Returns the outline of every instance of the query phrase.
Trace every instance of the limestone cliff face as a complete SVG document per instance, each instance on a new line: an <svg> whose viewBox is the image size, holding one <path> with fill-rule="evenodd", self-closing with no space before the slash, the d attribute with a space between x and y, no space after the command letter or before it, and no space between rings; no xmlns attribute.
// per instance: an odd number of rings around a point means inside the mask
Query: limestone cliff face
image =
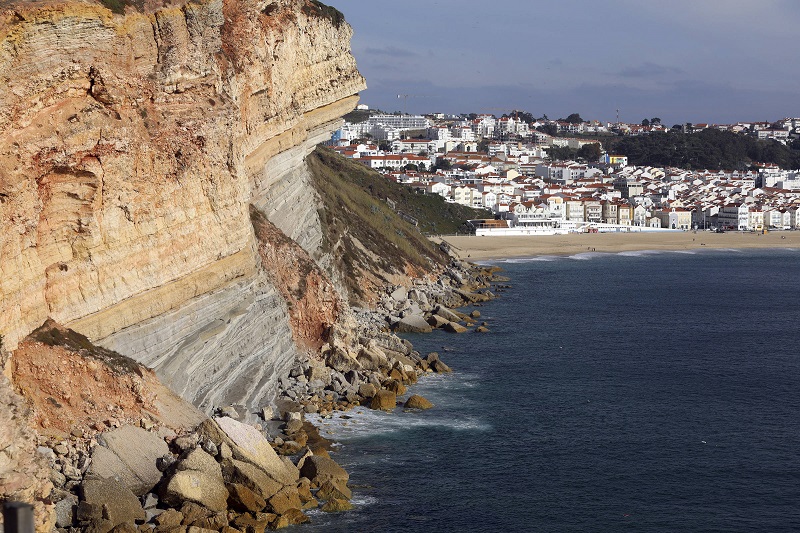
<svg viewBox="0 0 800 533"><path fill-rule="evenodd" d="M3 2L0 25L0 333L10 350L49 317L103 345L150 365L174 390L201 406L258 402L295 355L289 309L280 287L266 273L250 219L251 205L316 260L322 260L320 222L303 159L355 104L364 83L349 51L350 27L316 3L300 0L200 0L189 2L137 2L120 14L90 0ZM317 316L320 325L336 317Z"/></svg>

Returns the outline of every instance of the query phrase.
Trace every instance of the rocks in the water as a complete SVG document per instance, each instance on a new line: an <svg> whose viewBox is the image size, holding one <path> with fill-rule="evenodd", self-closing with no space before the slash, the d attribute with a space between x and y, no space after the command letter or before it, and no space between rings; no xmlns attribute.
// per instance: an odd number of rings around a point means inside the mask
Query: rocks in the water
<svg viewBox="0 0 800 533"><path fill-rule="evenodd" d="M408 315L397 321L394 325L394 331L398 333L429 333L432 331L431 327L422 315Z"/></svg>
<svg viewBox="0 0 800 533"><path fill-rule="evenodd" d="M301 475L309 479L312 485L319 487L326 481L335 481L346 484L349 479L349 474L331 458L319 455L313 455L306 458L301 468Z"/></svg>
<svg viewBox="0 0 800 533"><path fill-rule="evenodd" d="M352 499L352 490L339 480L328 480L321 485L316 495L320 500L341 499L348 500Z"/></svg>
<svg viewBox="0 0 800 533"><path fill-rule="evenodd" d="M277 481L283 484L293 484L297 483L297 478L293 472L287 468L261 433L253 427L227 417L214 419L219 428L232 442L236 446L232 446L233 456L241 459L259 467Z"/></svg>
<svg viewBox="0 0 800 533"><path fill-rule="evenodd" d="M386 390L379 390L373 397L370 404L370 409L377 410L392 411L396 406L396 395L394 392Z"/></svg>
<svg viewBox="0 0 800 533"><path fill-rule="evenodd" d="M475 330L476 333L488 333L489 331L489 329L487 327L483 326L478 326Z"/></svg>
<svg viewBox="0 0 800 533"><path fill-rule="evenodd" d="M383 385L385 389L394 393L395 395L395 402L397 396L401 396L407 393L407 387L400 381L396 379L391 379L386 381Z"/></svg>
<svg viewBox="0 0 800 533"><path fill-rule="evenodd" d="M469 315L471 318L476 319L481 317L481 315L480 311L476 310L473 310Z"/></svg>
<svg viewBox="0 0 800 533"><path fill-rule="evenodd" d="M419 395L413 395L408 398L404 405L404 408L411 409L427 410L434 406L430 401L423 397Z"/></svg>
<svg viewBox="0 0 800 533"><path fill-rule="evenodd" d="M467 328L455 322L449 322L441 328L450 333L463 333L467 331Z"/></svg>
<svg viewBox="0 0 800 533"><path fill-rule="evenodd" d="M341 512L346 511L354 509L352 505L349 501L342 499L338 499L334 498L329 500L325 503L321 509L322 511L331 513L336 512Z"/></svg>
<svg viewBox="0 0 800 533"><path fill-rule="evenodd" d="M431 367L435 372L440 373L448 373L452 372L449 366L437 358L432 364L431 362Z"/></svg>

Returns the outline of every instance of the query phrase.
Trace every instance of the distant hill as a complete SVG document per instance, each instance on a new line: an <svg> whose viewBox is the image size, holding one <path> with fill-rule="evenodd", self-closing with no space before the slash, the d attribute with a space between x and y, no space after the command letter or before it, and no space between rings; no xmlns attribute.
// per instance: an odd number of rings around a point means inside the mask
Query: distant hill
<svg viewBox="0 0 800 533"><path fill-rule="evenodd" d="M637 136L617 138L606 141L606 149L614 153L627 156L631 165L660 166L670 166L691 169L729 170L740 169L747 169L757 162L776 164L786 169L800 169L800 141L796 140L788 147L774 140L759 140L753 137L729 132L709 129L690 134L674 131Z"/></svg>

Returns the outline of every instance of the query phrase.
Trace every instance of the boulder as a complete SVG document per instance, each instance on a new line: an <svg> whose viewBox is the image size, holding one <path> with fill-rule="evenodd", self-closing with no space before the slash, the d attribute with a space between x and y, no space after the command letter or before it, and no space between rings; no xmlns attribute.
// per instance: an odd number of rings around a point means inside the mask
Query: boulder
<svg viewBox="0 0 800 533"><path fill-rule="evenodd" d="M368 345L361 348L357 357L358 362L359 362L364 370L378 370L383 367L388 366L388 361L384 352L372 340Z"/></svg>
<svg viewBox="0 0 800 533"><path fill-rule="evenodd" d="M359 385L359 394L365 398L371 398L377 393L377 389L374 385L369 383Z"/></svg>
<svg viewBox="0 0 800 533"><path fill-rule="evenodd" d="M259 468L249 463L232 459L225 472L227 480L232 483L241 484L252 491L265 500L267 500L279 492L282 488L283 484L276 481Z"/></svg>
<svg viewBox="0 0 800 533"><path fill-rule="evenodd" d="M418 395L411 395L405 403L404 407L408 409L417 409L424 410L429 409L433 407L433 405L430 401L423 397Z"/></svg>
<svg viewBox="0 0 800 533"><path fill-rule="evenodd" d="M302 503L300 499L298 489L295 487L285 487L275 495L269 499L268 503L276 514L284 514L291 509L295 509L300 510L302 507Z"/></svg>
<svg viewBox="0 0 800 533"><path fill-rule="evenodd" d="M448 366L440 360L436 359L431 365L431 368L438 373L449 373L453 371Z"/></svg>
<svg viewBox="0 0 800 533"><path fill-rule="evenodd" d="M55 504L56 527L63 528L72 527L75 516L75 511L78 504L78 500L76 496L72 494L69 494Z"/></svg>
<svg viewBox="0 0 800 533"><path fill-rule="evenodd" d="M349 479L349 474L331 458L319 455L313 455L306 458L301 469L301 475L309 479L314 486L320 486L326 481L335 481L346 484Z"/></svg>
<svg viewBox="0 0 800 533"><path fill-rule="evenodd" d="M337 348L330 352L326 360L328 366L340 372L346 372L350 370L360 370L361 366L359 362L342 349Z"/></svg>
<svg viewBox="0 0 800 533"><path fill-rule="evenodd" d="M448 321L453 322L459 322L461 319L461 317L449 309L443 306L438 306L435 310L435 314Z"/></svg>
<svg viewBox="0 0 800 533"><path fill-rule="evenodd" d="M97 438L100 446L96 446L92 453L92 461L88 472L102 478L117 478L136 495L141 496L151 491L161 479L162 475L156 465L157 459L169 453L168 445L156 434L134 426L124 426L101 435Z"/></svg>
<svg viewBox="0 0 800 533"><path fill-rule="evenodd" d="M397 396L401 396L407 393L407 387L401 382L395 379L389 379L384 384L384 388L389 391L393 392Z"/></svg>
<svg viewBox="0 0 800 533"><path fill-rule="evenodd" d="M446 331L450 333L463 333L467 331L467 328L455 322L449 322L442 328Z"/></svg>
<svg viewBox="0 0 800 533"><path fill-rule="evenodd" d="M476 334L477 333L488 333L489 331L490 330L486 327L484 326L480 326L475 329Z"/></svg>
<svg viewBox="0 0 800 533"><path fill-rule="evenodd" d="M108 520L109 530L122 523L132 523L137 520L145 520L145 512L135 494L121 482L111 478L105 479L94 477L86 478L81 486L84 508L100 509L102 519Z"/></svg>
<svg viewBox="0 0 800 533"><path fill-rule="evenodd" d="M282 517L288 520L289 525L297 525L307 523L312 520L300 510L292 508L293 509L288 509L286 513L284 513Z"/></svg>
<svg viewBox="0 0 800 533"><path fill-rule="evenodd" d="M236 483L230 483L225 485L229 492L228 504L231 509L240 512L262 512L268 503L260 496L253 491L243 485Z"/></svg>
<svg viewBox="0 0 800 533"><path fill-rule="evenodd" d="M344 484L335 480L331 480L323 482L315 496L321 500L340 499L348 500L352 499L352 491Z"/></svg>
<svg viewBox="0 0 800 533"><path fill-rule="evenodd" d="M177 471L167 484L163 491L162 498L166 503L176 506L183 502L189 501L194 502L213 511L226 511L229 494L222 478L199 471L191 470Z"/></svg>
<svg viewBox="0 0 800 533"><path fill-rule="evenodd" d="M394 290L389 296L396 302L400 303L405 302L408 298L408 290L404 287L401 286Z"/></svg>
<svg viewBox="0 0 800 533"><path fill-rule="evenodd" d="M350 510L354 509L352 505L349 501L340 499L334 499L328 500L323 507L320 509L325 512L341 512Z"/></svg>
<svg viewBox="0 0 800 533"><path fill-rule="evenodd" d="M444 326L450 322L450 321L437 314L432 314L427 318L427 322L431 327L436 328L440 328Z"/></svg>
<svg viewBox="0 0 800 533"><path fill-rule="evenodd" d="M184 471L189 470L202 472L208 475L222 480L222 472L221 467L213 457L200 448L196 448L187 454L176 464L176 471Z"/></svg>
<svg viewBox="0 0 800 533"><path fill-rule="evenodd" d="M396 406L396 395L394 392L386 390L379 390L373 397L370 406L371 409L376 410L392 411Z"/></svg>
<svg viewBox="0 0 800 533"><path fill-rule="evenodd" d="M402 318L393 326L396 333L428 333L432 331L431 326L427 323L422 315L413 314L415 315L409 315Z"/></svg>
<svg viewBox="0 0 800 533"><path fill-rule="evenodd" d="M288 469L278 456L264 436L255 428L226 417L215 419L216 424L233 444L232 451L235 458L252 464L258 467L275 480L284 485L290 484L294 485L297 481L297 476L292 470Z"/></svg>
<svg viewBox="0 0 800 533"><path fill-rule="evenodd" d="M471 318L476 319L481 317L481 315L480 311L476 310L473 310L469 315Z"/></svg>

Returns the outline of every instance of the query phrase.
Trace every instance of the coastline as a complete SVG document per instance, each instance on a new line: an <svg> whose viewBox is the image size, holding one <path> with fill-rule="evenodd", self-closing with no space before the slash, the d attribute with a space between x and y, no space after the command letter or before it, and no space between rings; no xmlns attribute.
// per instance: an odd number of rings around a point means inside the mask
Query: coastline
<svg viewBox="0 0 800 533"><path fill-rule="evenodd" d="M464 260L473 261L554 255L559 256L589 252L602 253L613 253L648 250L676 251L700 249L800 248L800 231L775 231L764 234L745 232L734 232L716 233L698 230L672 233L610 233L533 236L499 236L495 237L459 236L431 237L435 243L447 242L454 253Z"/></svg>

